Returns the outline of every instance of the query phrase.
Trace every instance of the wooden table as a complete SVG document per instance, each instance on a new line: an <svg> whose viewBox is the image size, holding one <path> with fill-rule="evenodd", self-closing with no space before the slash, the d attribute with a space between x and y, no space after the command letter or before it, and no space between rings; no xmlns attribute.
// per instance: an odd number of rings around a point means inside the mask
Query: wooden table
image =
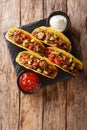
<svg viewBox="0 0 87 130"><path fill-rule="evenodd" d="M0 3L0 130L87 130L87 0L1 0ZM66 12L69 16L71 21L72 27L72 35L75 43L78 48L78 50L84 65L84 72L76 77L63 81L57 83L42 89L36 94L34 95L25 95L21 92L19 90L17 86L16 80L17 80L16 74L9 55L7 47L5 43L4 38L2 32L7 30L8 28L13 27L17 27L21 25L24 25L40 19L46 18L51 12L56 10L60 10Z"/></svg>

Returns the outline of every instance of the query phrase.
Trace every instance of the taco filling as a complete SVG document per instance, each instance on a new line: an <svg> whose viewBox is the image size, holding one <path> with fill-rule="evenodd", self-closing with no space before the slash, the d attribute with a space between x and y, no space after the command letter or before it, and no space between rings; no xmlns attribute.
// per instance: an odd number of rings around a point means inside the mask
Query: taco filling
<svg viewBox="0 0 87 130"><path fill-rule="evenodd" d="M29 52L25 51L20 53L19 53L16 59L16 63L17 62L21 65L28 69L30 69L38 73L50 78L54 78L56 76L57 72L57 71L56 67L52 64L51 65L48 59L46 60L44 60L46 59L40 56L31 55ZM37 53L36 55L38 55Z"/></svg>
<svg viewBox="0 0 87 130"><path fill-rule="evenodd" d="M50 27L48 31L48 28L44 27L42 27L40 28L35 29L32 33L33 35L34 36L38 39L42 41L42 42L51 46L54 46L69 52L71 49L71 44L67 42L67 44L60 36L60 34L63 35L64 38L65 36L59 32L56 31L56 34L55 31L52 29Z"/></svg>
<svg viewBox="0 0 87 130"><path fill-rule="evenodd" d="M27 34L24 30L12 28L13 29L10 29L6 35L7 40L8 40L13 43L19 46L20 47L25 48L23 49L31 50L35 52L39 52L39 53L43 52L44 48L45 47L41 44L43 43L41 43L37 40L35 39L37 38L32 37L34 36L29 35L28 31Z"/></svg>
<svg viewBox="0 0 87 130"><path fill-rule="evenodd" d="M59 51L57 52L52 49L51 48L50 46L45 52L45 56L58 67L64 70L65 71L70 73L74 75L78 74L82 69L82 63L80 61L70 54L70 55L63 53L66 51L61 50L63 51Z"/></svg>

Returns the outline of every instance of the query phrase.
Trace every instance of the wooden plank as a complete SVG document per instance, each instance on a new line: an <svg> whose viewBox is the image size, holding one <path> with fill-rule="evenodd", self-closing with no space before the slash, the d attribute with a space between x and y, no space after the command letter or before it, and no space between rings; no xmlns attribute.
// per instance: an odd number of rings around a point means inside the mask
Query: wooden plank
<svg viewBox="0 0 87 130"><path fill-rule="evenodd" d="M87 22L87 1L85 0L82 1L78 0L77 1L73 0L68 0L68 13L71 19L72 25L72 32L74 40L74 41L79 49L78 49L80 52L82 62L83 60L84 66L84 72L77 77L72 79L68 81L67 88L67 130L87 130L87 59L87 42L86 44L87 38L87 32L86 28Z"/></svg>
<svg viewBox="0 0 87 130"><path fill-rule="evenodd" d="M58 0L60 1L56 0L44 0L44 17L48 17L50 14L51 13L54 11L62 11L66 12L67 11L66 0Z"/></svg>
<svg viewBox="0 0 87 130"><path fill-rule="evenodd" d="M61 82L50 86L46 88L46 92L44 94L44 110L43 125L43 130L65 130L66 124L66 89L65 82Z"/></svg>
<svg viewBox="0 0 87 130"><path fill-rule="evenodd" d="M43 90L40 90L37 94L31 95L27 95L21 94L21 98L20 109L20 129L23 130L29 130L27 129L32 130L30 129L34 130L39 129L37 130L42 130L42 121L43 107Z"/></svg>
<svg viewBox="0 0 87 130"><path fill-rule="evenodd" d="M44 94L44 110L43 125L43 130L65 130L66 124L66 81L62 81L64 82L61 82L51 85L46 88L46 92ZM57 1L53 0L45 0L44 3L44 17L48 17L49 16L51 12L58 10L65 11L66 13L66 1L64 0Z"/></svg>
<svg viewBox="0 0 87 130"><path fill-rule="evenodd" d="M0 2L0 130L16 130L18 129L19 113L19 92L16 83L16 75L11 61L10 56L9 56L7 47L2 33L8 29L9 27L18 26L19 26L20 20L20 12L19 14L20 9L19 0L8 0L10 1L2 0ZM14 4L14 9L13 7Z"/></svg>
<svg viewBox="0 0 87 130"><path fill-rule="evenodd" d="M20 129L23 130L42 130L42 123L43 107L43 89L41 90L36 94L32 95L25 95L21 93L20 104ZM21 22L22 26L24 24L30 23L34 21L36 21L43 18L43 7L42 5L43 1L41 0L42 1L36 0L38 1L34 0L21 0Z"/></svg>
<svg viewBox="0 0 87 130"><path fill-rule="evenodd" d="M37 21L43 18L43 0L39 1L40 0L27 0L23 1L23 0L21 2L21 23L22 25L25 24L32 22Z"/></svg>

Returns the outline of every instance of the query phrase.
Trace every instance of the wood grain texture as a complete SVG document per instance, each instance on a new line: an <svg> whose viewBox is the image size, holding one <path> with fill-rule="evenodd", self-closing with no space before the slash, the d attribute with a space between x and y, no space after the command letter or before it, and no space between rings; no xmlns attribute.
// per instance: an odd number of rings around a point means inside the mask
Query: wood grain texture
<svg viewBox="0 0 87 130"><path fill-rule="evenodd" d="M43 90L39 91L37 94L33 95L25 95L21 94L21 98L20 109L20 129L23 130L32 130L30 129L34 130L39 129L37 130L42 130L42 125L43 111Z"/></svg>
<svg viewBox="0 0 87 130"><path fill-rule="evenodd" d="M19 4L19 0L15 0L11 1L12 0L7 1L5 0L1 0L0 3L0 130L16 130L18 129L19 117L19 92L17 88L16 81L16 75L10 58L6 44L4 40L3 33L3 31L5 31L10 27L15 26L19 26L20 21L19 10L20 12ZM13 8L12 4L13 6L14 4L15 8Z"/></svg>
<svg viewBox="0 0 87 130"><path fill-rule="evenodd" d="M0 3L0 59L0 130L87 130L87 59L87 23L87 0L11 0L1 0ZM79 75L75 78L74 78L54 84L42 89L37 93L34 95L26 95L20 92L18 88L17 89L16 79L16 75L12 64L4 38L2 32L7 30L7 29L11 27L15 27L36 21L45 17L48 17L51 12L55 11L56 10L63 10L61 11L67 12L70 17L72 26L72 35L75 43L77 47L82 61L83 61L84 67L84 72Z"/></svg>
<svg viewBox="0 0 87 130"><path fill-rule="evenodd" d="M74 40L74 41L76 44L80 53L79 52L82 62L83 60L84 68L84 72L77 77L72 79L68 81L67 86L67 130L87 130L87 59L86 61L87 57L87 34L86 29L87 7L87 1L85 0L82 1L78 0L77 1L73 0L68 0L68 13L70 17L72 25L72 32Z"/></svg>
<svg viewBox="0 0 87 130"><path fill-rule="evenodd" d="M43 110L43 88L41 91L34 95L25 95L21 93L20 102L20 129L23 130L42 130L42 126ZM43 7L42 5L43 1L41 0L42 1L36 0L38 1L34 0L22 0L21 3L21 23L22 25L25 24L35 21L36 21L43 18ZM25 13L26 11L26 15Z"/></svg>
<svg viewBox="0 0 87 130"><path fill-rule="evenodd" d="M57 10L62 11L66 12L67 8L66 4L66 0L44 0L44 17L48 17L50 14L51 13L54 11L59 11Z"/></svg>
<svg viewBox="0 0 87 130"><path fill-rule="evenodd" d="M53 85L51 85L46 88L46 92L44 94L44 113L43 126L43 130L65 130L66 126L66 81L58 83L57 83ZM63 11L62 10L66 12L66 1L64 0L57 1L55 0L45 0L44 3L44 17L46 17L50 15L50 13L54 12L53 11L59 10Z"/></svg>
<svg viewBox="0 0 87 130"><path fill-rule="evenodd" d="M22 25L25 24L39 20L43 18L43 0L39 1L41 0L21 0L21 23ZM26 15L25 13L26 11Z"/></svg>
<svg viewBox="0 0 87 130"><path fill-rule="evenodd" d="M65 130L66 124L66 89L65 82L61 82L50 86L46 88L46 92L44 94L44 111L43 126L43 130Z"/></svg>

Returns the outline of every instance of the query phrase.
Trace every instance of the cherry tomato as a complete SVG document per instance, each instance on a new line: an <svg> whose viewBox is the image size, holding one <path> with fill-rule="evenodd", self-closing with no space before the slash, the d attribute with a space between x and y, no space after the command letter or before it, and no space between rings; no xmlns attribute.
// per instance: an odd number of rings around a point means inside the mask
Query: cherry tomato
<svg viewBox="0 0 87 130"><path fill-rule="evenodd" d="M32 92L38 89L40 85L40 80L38 76L35 72L30 71L26 71L28 72L23 72L25 73L21 74L18 80L18 83L19 87L23 90L21 91L28 92Z"/></svg>
<svg viewBox="0 0 87 130"><path fill-rule="evenodd" d="M33 44L28 47L30 48L28 49L33 50L34 46Z"/></svg>
<svg viewBox="0 0 87 130"><path fill-rule="evenodd" d="M56 59L55 57L54 62L59 65L61 64L61 59L60 61L57 57Z"/></svg>

